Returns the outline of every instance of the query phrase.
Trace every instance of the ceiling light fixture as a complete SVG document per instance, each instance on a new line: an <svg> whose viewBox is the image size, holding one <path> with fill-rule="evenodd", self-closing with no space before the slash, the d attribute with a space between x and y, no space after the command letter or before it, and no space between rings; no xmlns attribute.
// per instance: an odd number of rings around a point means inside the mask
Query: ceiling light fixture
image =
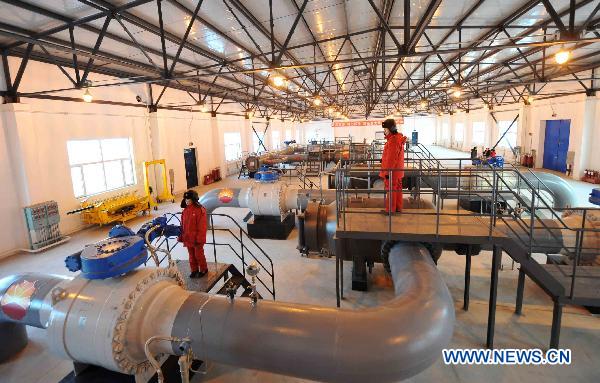
<svg viewBox="0 0 600 383"><path fill-rule="evenodd" d="M454 98L460 98L462 96L462 92L460 88L457 87L456 89L455 87L452 94Z"/></svg>
<svg viewBox="0 0 600 383"><path fill-rule="evenodd" d="M277 75L272 78L272 82L275 87L283 87L285 84L286 80L283 76L279 75Z"/></svg>
<svg viewBox="0 0 600 383"><path fill-rule="evenodd" d="M89 103L91 103L93 99L93 97L90 92L88 87L86 89L82 97L84 102Z"/></svg>
<svg viewBox="0 0 600 383"><path fill-rule="evenodd" d="M556 53L555 56L555 61L560 65L565 64L570 58L570 51L562 49Z"/></svg>
<svg viewBox="0 0 600 383"><path fill-rule="evenodd" d="M318 107L319 106L322 104L322 100L318 97L315 97L313 101L313 104Z"/></svg>
<svg viewBox="0 0 600 383"><path fill-rule="evenodd" d="M428 100L426 98L422 98L420 102L421 109L422 108L426 108L428 105Z"/></svg>
<svg viewBox="0 0 600 383"><path fill-rule="evenodd" d="M206 103L203 101L198 101L198 105L200 105L200 112L202 113L206 113L208 110Z"/></svg>

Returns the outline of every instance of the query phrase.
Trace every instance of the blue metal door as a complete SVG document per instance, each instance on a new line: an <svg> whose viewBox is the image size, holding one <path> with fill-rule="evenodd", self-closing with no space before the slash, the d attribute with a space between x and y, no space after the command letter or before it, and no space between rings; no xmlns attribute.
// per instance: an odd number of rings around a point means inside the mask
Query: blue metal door
<svg viewBox="0 0 600 383"><path fill-rule="evenodd" d="M569 144L570 128L570 120L548 120L546 123L544 147L543 166L544 168L561 172L566 172L566 161Z"/></svg>

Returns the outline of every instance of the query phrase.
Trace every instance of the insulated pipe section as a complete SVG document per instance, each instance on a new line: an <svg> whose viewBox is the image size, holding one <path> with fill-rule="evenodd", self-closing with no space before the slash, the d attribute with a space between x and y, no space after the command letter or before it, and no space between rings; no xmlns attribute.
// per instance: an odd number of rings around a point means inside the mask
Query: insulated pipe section
<svg viewBox="0 0 600 383"><path fill-rule="evenodd" d="M550 191L554 200L554 208L565 208L577 206L576 193L570 184L564 179L554 174L543 172L524 172L523 175L534 187L538 185L538 179L542 181ZM540 185L540 190L544 189L544 185Z"/></svg>
<svg viewBox="0 0 600 383"><path fill-rule="evenodd" d="M350 310L279 302L263 301L254 306L244 299L229 300L225 297L196 293L191 295L178 312L171 336L190 337L192 349L200 359L253 369L257 369L302 378L335 382L394 382L414 376L435 362L451 339L455 320L454 305L447 287L425 248L419 244L398 243L390 251L390 263L396 298L378 307L356 310Z"/></svg>
<svg viewBox="0 0 600 383"><path fill-rule="evenodd" d="M204 206L208 214L212 213L216 208L221 207L247 207L246 205L242 206L239 199L240 191L243 189L237 188L217 188L209 191L200 197L199 203Z"/></svg>
<svg viewBox="0 0 600 383"><path fill-rule="evenodd" d="M322 200L328 203L335 201L335 190L317 190L299 189L291 187L283 183L258 183L258 182L249 187L243 188L219 188L211 190L200 197L200 202L205 208L210 215L218 207L249 208L254 215L277 216L283 215L289 211L295 209L304 210L310 200Z"/></svg>
<svg viewBox="0 0 600 383"><path fill-rule="evenodd" d="M396 381L413 376L426 368L437 359L451 339L454 322L454 306L448 290L425 248L417 244L397 244L390 252L390 264L397 297L382 306L355 311L308 305L263 301L253 306L248 299L238 298L232 301L226 297L186 291L180 276L174 268L141 268L123 276L102 280L88 280L79 276L71 281L49 276L31 275L11 277L2 280L2 323L27 324L47 328L49 350L61 357L129 374L145 373L152 369L143 350L148 339L159 337L189 338L196 358L303 378L341 382ZM157 342L149 352L182 355L182 345L169 342ZM14 309L9 309L16 293L22 298Z"/></svg>
<svg viewBox="0 0 600 383"><path fill-rule="evenodd" d="M69 281L66 277L36 274L26 274L24 275L13 275L0 279L0 339L2 339L2 347L0 347L0 362L13 356L27 345L28 339L25 325L41 328L47 328L53 303L63 295L63 290L57 286L62 282Z"/></svg>

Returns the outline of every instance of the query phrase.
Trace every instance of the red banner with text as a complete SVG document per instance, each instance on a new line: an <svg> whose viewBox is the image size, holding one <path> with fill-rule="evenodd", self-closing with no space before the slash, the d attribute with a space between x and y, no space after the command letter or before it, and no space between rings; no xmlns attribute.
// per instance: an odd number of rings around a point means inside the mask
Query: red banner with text
<svg viewBox="0 0 600 383"><path fill-rule="evenodd" d="M373 126L377 125L381 126L381 125L385 119L370 119L368 120L351 120L337 121L333 121L332 126L335 127L344 127L365 126ZM394 119L397 125L402 125L404 122L403 117L396 117Z"/></svg>

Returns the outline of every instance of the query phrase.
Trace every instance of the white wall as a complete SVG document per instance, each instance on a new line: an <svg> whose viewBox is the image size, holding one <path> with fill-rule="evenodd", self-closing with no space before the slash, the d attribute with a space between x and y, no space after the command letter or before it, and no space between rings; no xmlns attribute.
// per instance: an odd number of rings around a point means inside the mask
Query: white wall
<svg viewBox="0 0 600 383"><path fill-rule="evenodd" d="M137 185L129 188L143 193L143 161L164 158L168 169L174 169L175 192L185 191L186 185L183 150L192 142L197 151L199 179L217 165L225 169L223 138L224 132L237 131L241 133L243 150L251 150L250 123L243 116L241 108L234 105L223 105L219 112L238 112L241 116L218 114L216 118L186 106L181 110L160 109L155 113L149 113L143 104L136 103L136 95L148 100L147 88L141 85L90 89L95 101L101 100L136 104L131 106L24 98L17 104L0 105L0 176L3 181L0 185L0 224L4 228L0 233L0 256L9 254L18 248L27 247L27 240L22 211L22 206L47 200L57 200L61 214L61 232L69 233L82 228L79 216L64 214L80 206L80 201L74 197L66 148L67 140L121 137L130 137L133 143ZM55 66L31 61L18 89L22 92L32 92L49 89L68 88L72 86ZM167 89L160 103L176 106L193 104L193 100L184 92ZM52 93L56 96L80 98L83 92L79 89ZM91 74L90 78L95 84L113 80L105 76ZM9 58L12 73L16 73L20 60ZM103 193L96 198L103 198L126 189ZM151 184L158 190L156 183L151 175ZM155 88L155 97L161 88Z"/></svg>
<svg viewBox="0 0 600 383"><path fill-rule="evenodd" d="M536 167L542 167L543 163L544 129L546 120L563 119L571 120L569 150L575 152L575 162L573 172L573 177L578 179L583 173L586 168L600 169L600 151L594 150L595 146L600 145L600 102L598 97L588 97L582 94L543 100L535 100L532 105L514 104L494 108L493 113L498 121L511 121L519 114L518 125L517 145L522 147L522 153L528 153L532 149L537 150L536 161ZM490 147L495 144L502 134L493 120L489 111L481 109L467 113L463 112L450 115L437 116L436 143L442 146L449 147L453 145L456 149L467 150L472 146L473 123L477 121L485 122L486 131L484 147ZM462 143L455 144L455 130L457 122L465 124L465 138ZM442 127L444 123L448 124L452 136L447 140L443 140ZM496 151L511 160L512 156L511 150L501 148Z"/></svg>

